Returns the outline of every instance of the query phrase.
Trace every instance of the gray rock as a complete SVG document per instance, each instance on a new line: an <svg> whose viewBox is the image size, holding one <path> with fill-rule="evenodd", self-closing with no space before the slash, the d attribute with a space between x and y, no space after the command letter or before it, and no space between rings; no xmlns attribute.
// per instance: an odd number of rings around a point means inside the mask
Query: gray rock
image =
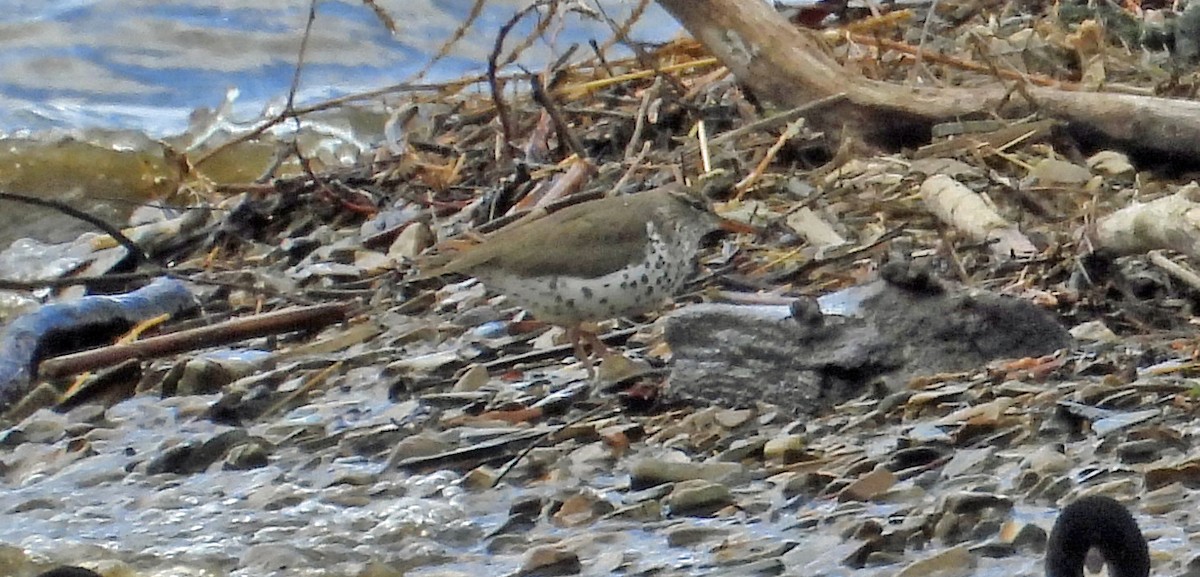
<svg viewBox="0 0 1200 577"><path fill-rule="evenodd" d="M671 375L671 393L725 406L748 407L758 402L772 403L797 415L815 415L865 392L871 383L881 382L896 390L912 376L976 369L995 359L1045 355L1072 343L1070 335L1051 314L1025 301L982 291L949 291L924 278L921 282L895 275L892 282L880 281L851 289L836 299L821 299L822 310L840 310L853 316L826 315L824 323L792 318L790 307L707 304L685 307L668 317L665 336L675 357Z"/></svg>

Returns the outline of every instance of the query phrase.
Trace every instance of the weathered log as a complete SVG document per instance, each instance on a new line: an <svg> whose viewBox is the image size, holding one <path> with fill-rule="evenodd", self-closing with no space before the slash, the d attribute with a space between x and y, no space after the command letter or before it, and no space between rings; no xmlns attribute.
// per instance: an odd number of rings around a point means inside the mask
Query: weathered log
<svg viewBox="0 0 1200 577"><path fill-rule="evenodd" d="M762 97L789 108L838 94L846 96L809 120L832 136L856 136L875 146L890 147L927 142L932 124L953 119L983 117L998 113L1011 117L1037 112L1065 121L1070 132L1096 146L1109 146L1165 154L1182 159L1196 159L1200 154L1200 102L1114 93L1093 93L1031 85L1016 91L1001 83L978 87L913 87L872 80L851 73L826 53L812 33L794 26L774 10L769 3L751 0L658 0L660 4L744 83Z"/></svg>

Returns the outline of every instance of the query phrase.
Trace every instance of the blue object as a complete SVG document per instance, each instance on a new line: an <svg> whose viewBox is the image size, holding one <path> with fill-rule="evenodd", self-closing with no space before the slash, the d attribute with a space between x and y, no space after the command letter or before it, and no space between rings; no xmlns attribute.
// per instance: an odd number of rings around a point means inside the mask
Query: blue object
<svg viewBox="0 0 1200 577"><path fill-rule="evenodd" d="M32 374L34 357L44 338L53 333L59 334L96 325L123 322L132 324L164 314L174 314L197 307L196 299L182 281L167 277L159 277L144 287L122 295L87 296L72 302L49 304L14 319L0 335L0 411L6 410L11 403L25 393Z"/></svg>

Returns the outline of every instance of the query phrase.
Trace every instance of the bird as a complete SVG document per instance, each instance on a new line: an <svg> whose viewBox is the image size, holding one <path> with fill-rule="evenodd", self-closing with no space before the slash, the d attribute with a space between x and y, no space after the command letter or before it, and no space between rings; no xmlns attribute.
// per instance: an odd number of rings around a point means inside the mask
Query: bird
<svg viewBox="0 0 1200 577"><path fill-rule="evenodd" d="M1114 499L1103 496L1088 496L1076 500L1063 509L1055 523L1048 539L1045 560L1045 572L1047 577L1082 577L1086 555L1092 547L1101 553L1109 567L1110 577L1148 577L1150 565L1148 545L1134 518L1126 508Z"/></svg>
<svg viewBox="0 0 1200 577"><path fill-rule="evenodd" d="M596 352L605 349L597 337L582 325L616 317L629 316L653 311L678 290L689 276L703 236L719 228L743 232L754 230L747 225L716 217L705 198L678 186L670 185L639 193L606 197L570 206L539 219L502 229L480 244L464 250L443 266L421 274L422 278L457 273L476 277L487 287L504 294L541 321L565 327L577 358L585 364L589 375L593 375L591 363L582 346L585 339Z"/></svg>

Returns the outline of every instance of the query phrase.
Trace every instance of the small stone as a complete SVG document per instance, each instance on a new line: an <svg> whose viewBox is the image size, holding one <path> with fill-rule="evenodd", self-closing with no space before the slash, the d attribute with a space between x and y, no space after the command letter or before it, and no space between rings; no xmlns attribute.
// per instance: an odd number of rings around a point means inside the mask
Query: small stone
<svg viewBox="0 0 1200 577"><path fill-rule="evenodd" d="M803 453L806 446L806 441L804 437L799 435L786 435L768 440L763 448L764 458L771 460L781 460L787 463L796 462Z"/></svg>
<svg viewBox="0 0 1200 577"><path fill-rule="evenodd" d="M473 469L464 476L462 483L464 486L479 490L486 489L493 487L498 476L498 472L491 468L486 466L481 466Z"/></svg>
<svg viewBox="0 0 1200 577"><path fill-rule="evenodd" d="M727 429L734 429L741 426L749 420L755 415L755 411L748 409L724 409L718 411L715 415L715 420L723 427Z"/></svg>
<svg viewBox="0 0 1200 577"><path fill-rule="evenodd" d="M426 224L419 222L415 222L406 227L389 246L387 256L393 259L414 259L433 243L434 235Z"/></svg>
<svg viewBox="0 0 1200 577"><path fill-rule="evenodd" d="M554 546L547 545L530 548L524 556L517 576L546 577L575 574L582 570L582 564L576 552L564 550Z"/></svg>
<svg viewBox="0 0 1200 577"><path fill-rule="evenodd" d="M223 470L248 470L267 466L269 458L269 449L260 442L250 442L235 446L229 452L223 466Z"/></svg>
<svg viewBox="0 0 1200 577"><path fill-rule="evenodd" d="M756 437L747 439L739 439L735 440L730 444L729 448L718 455L719 461L738 462L758 454L762 454L768 440L763 437Z"/></svg>
<svg viewBox="0 0 1200 577"><path fill-rule="evenodd" d="M1013 505L1012 499L1005 496L987 493L971 492L962 492L947 496L942 510L957 514L964 514L977 513L986 508L998 508L1006 511L1011 509Z"/></svg>
<svg viewBox="0 0 1200 577"><path fill-rule="evenodd" d="M1145 439L1121 443L1117 448L1117 453L1122 462L1131 464L1151 462L1157 460L1164 445L1157 439Z"/></svg>
<svg viewBox="0 0 1200 577"><path fill-rule="evenodd" d="M892 487L897 481L895 474L885 468L877 467L870 472L860 477L842 490L838 495L839 501L865 501L870 499Z"/></svg>
<svg viewBox="0 0 1200 577"><path fill-rule="evenodd" d="M24 568L30 563L28 556L22 548L5 544L0 544L0 574L5 575L18 575L25 572Z"/></svg>
<svg viewBox="0 0 1200 577"><path fill-rule="evenodd" d="M599 517L612 511L613 507L606 501L601 500L595 495L589 492L584 492L573 495L564 500L551 518L560 526L567 527L575 527L589 524Z"/></svg>
<svg viewBox="0 0 1200 577"><path fill-rule="evenodd" d="M354 265L358 267L368 274L374 274L391 268L395 266L395 260L392 258L382 253L370 250L357 250L354 254Z"/></svg>
<svg viewBox="0 0 1200 577"><path fill-rule="evenodd" d="M66 417L48 410L40 410L22 423L19 428L25 436L25 441L32 443L52 443L60 439L65 435L66 425Z"/></svg>
<svg viewBox="0 0 1200 577"><path fill-rule="evenodd" d="M960 546L947 549L931 556L911 563L896 574L896 577L929 577L935 575L939 577L953 577L969 575L973 571L975 564L975 558L966 547Z"/></svg>
<svg viewBox="0 0 1200 577"><path fill-rule="evenodd" d="M490 378L486 369L481 365L475 364L470 367L458 380L452 388L452 392L460 393L465 392L475 392L488 383Z"/></svg>
<svg viewBox="0 0 1200 577"><path fill-rule="evenodd" d="M624 507L618 508L608 515L607 518L646 522L655 521L662 519L662 503L656 500L649 500Z"/></svg>
<svg viewBox="0 0 1200 577"><path fill-rule="evenodd" d="M666 532L666 537L668 546L675 547L687 547L695 545L711 539L723 537L730 532L725 529L717 527L685 525L670 528Z"/></svg>
<svg viewBox="0 0 1200 577"><path fill-rule="evenodd" d="M1099 173L1112 176L1131 173L1135 170L1127 155L1116 151L1107 150L1101 151L1093 155L1086 160L1086 165L1093 170Z"/></svg>
<svg viewBox="0 0 1200 577"><path fill-rule="evenodd" d="M679 515L700 515L709 514L733 502L732 494L728 488L721 484L699 479L679 482L667 498L667 504L672 514Z"/></svg>
<svg viewBox="0 0 1200 577"><path fill-rule="evenodd" d="M1046 530L1039 526L1032 523L1024 523L1011 541L1012 545L1019 549L1027 548L1034 551L1043 551L1048 538Z"/></svg>
<svg viewBox="0 0 1200 577"><path fill-rule="evenodd" d="M1074 465L1068 457L1053 446L1042 446L1026 457L1022 463L1023 467L1036 473L1047 475L1063 474L1070 470Z"/></svg>
<svg viewBox="0 0 1200 577"><path fill-rule="evenodd" d="M1034 165L1030 173L1031 177L1036 179L1041 185L1064 184L1082 184L1091 179L1091 171L1084 167L1079 166L1068 161L1051 158L1045 158Z"/></svg>
<svg viewBox="0 0 1200 577"><path fill-rule="evenodd" d="M631 484L633 488L640 489L666 483L701 479L711 481L723 481L744 470L743 466L737 463L719 462L708 462L702 463L667 461L661 459L645 458L635 462L631 470Z"/></svg>

